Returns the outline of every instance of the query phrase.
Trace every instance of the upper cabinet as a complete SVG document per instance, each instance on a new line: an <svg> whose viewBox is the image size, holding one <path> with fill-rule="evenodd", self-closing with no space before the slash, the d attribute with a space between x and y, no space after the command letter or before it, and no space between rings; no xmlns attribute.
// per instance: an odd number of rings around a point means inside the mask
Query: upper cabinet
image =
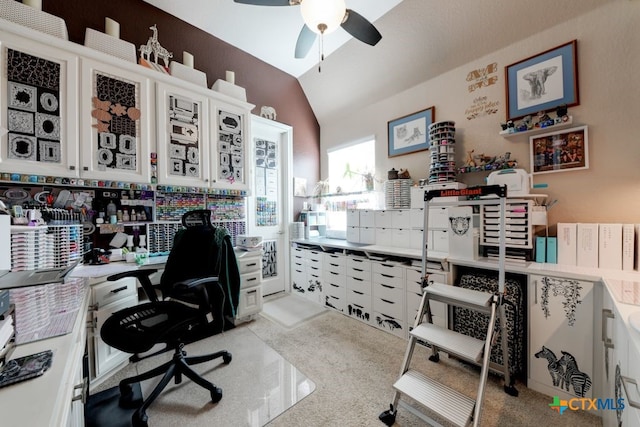
<svg viewBox="0 0 640 427"><path fill-rule="evenodd" d="M156 83L156 106L158 174L158 184L170 184L205 187L210 185L211 178L209 153L210 147L210 125L209 102L207 97L202 94L164 83Z"/></svg>
<svg viewBox="0 0 640 427"><path fill-rule="evenodd" d="M151 107L149 86L151 81L144 74L135 73L113 65L82 58L81 62L80 121L82 148L82 168L81 175L88 178L137 182L150 182L151 121L155 114Z"/></svg>
<svg viewBox="0 0 640 427"><path fill-rule="evenodd" d="M26 29L9 22L0 32L0 172L30 175L89 179L93 182L113 181L236 190L248 192L250 188L250 115L253 105L207 88L103 53L80 45Z"/></svg>
<svg viewBox="0 0 640 427"><path fill-rule="evenodd" d="M78 57L70 52L41 44L0 30L0 171L7 172L74 177L79 176L78 157Z"/></svg>

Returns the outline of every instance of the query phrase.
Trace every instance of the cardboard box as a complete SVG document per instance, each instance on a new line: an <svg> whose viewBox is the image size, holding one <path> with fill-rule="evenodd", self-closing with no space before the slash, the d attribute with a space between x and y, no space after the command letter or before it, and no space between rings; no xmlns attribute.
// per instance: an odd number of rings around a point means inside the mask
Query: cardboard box
<svg viewBox="0 0 640 427"><path fill-rule="evenodd" d="M599 259L598 260L599 246L599 237L598 235L599 225L591 223L578 223L577 228L577 266L588 267L598 267Z"/></svg>
<svg viewBox="0 0 640 427"><path fill-rule="evenodd" d="M557 223L557 263L564 265L571 265L575 266L577 262L577 223Z"/></svg>
<svg viewBox="0 0 640 427"><path fill-rule="evenodd" d="M599 224L599 268L618 270L622 270L622 224Z"/></svg>

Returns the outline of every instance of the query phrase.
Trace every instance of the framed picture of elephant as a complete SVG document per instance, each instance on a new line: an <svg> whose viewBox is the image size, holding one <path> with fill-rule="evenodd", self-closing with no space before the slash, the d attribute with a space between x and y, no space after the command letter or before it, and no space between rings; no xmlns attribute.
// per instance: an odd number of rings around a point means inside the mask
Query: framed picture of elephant
<svg viewBox="0 0 640 427"><path fill-rule="evenodd" d="M552 110L562 105L569 107L579 105L579 93L577 59L577 39L567 43L548 50L505 67L507 120L514 120L522 117Z"/></svg>

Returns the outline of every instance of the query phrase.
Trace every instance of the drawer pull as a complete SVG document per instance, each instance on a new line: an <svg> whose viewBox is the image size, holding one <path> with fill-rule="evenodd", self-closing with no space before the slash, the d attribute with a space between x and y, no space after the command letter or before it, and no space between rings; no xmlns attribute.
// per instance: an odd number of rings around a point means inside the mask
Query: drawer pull
<svg viewBox="0 0 640 427"><path fill-rule="evenodd" d="M335 267L339 267L339 264L331 263L329 263L330 265Z"/></svg>
<svg viewBox="0 0 640 427"><path fill-rule="evenodd" d="M612 310L608 309L602 309L602 341L606 343L608 342L606 341L611 341L607 336L607 319L612 319L616 318Z"/></svg>
<svg viewBox="0 0 640 427"><path fill-rule="evenodd" d="M80 400L83 404L85 404L87 399L86 400L88 389L88 377L84 377L82 380L82 383L78 384L74 386L74 390L81 390L79 395L74 396L71 400L76 401Z"/></svg>
<svg viewBox="0 0 640 427"><path fill-rule="evenodd" d="M365 271L363 269L353 268L353 270L361 272Z"/></svg>
<svg viewBox="0 0 640 427"><path fill-rule="evenodd" d="M116 294L117 293L123 291L127 289L127 286L122 286L124 287L117 288L110 291L110 293Z"/></svg>
<svg viewBox="0 0 640 427"><path fill-rule="evenodd" d="M392 289L393 289L396 287L388 285L382 284L379 285L385 288Z"/></svg>
<svg viewBox="0 0 640 427"><path fill-rule="evenodd" d="M380 300L389 304L395 304L394 302L381 298Z"/></svg>
<svg viewBox="0 0 640 427"><path fill-rule="evenodd" d="M380 265L384 267L392 268L395 266L393 265L381 263Z"/></svg>
<svg viewBox="0 0 640 427"><path fill-rule="evenodd" d="M388 278L393 278L396 276L388 275L383 273L379 273L381 274L381 276Z"/></svg>
<svg viewBox="0 0 640 427"><path fill-rule="evenodd" d="M255 277L250 278L246 279L247 282L249 282L257 280L257 278Z"/></svg>
<svg viewBox="0 0 640 427"><path fill-rule="evenodd" d="M640 390L638 389L638 385L636 380L629 377L623 376L621 376L622 383L629 405L635 408L640 409L640 402L631 399L627 385L627 383L634 384L635 386L636 391L636 395L640 395Z"/></svg>
<svg viewBox="0 0 640 427"><path fill-rule="evenodd" d="M330 274L337 275L339 275L339 273L334 272L330 272Z"/></svg>
<svg viewBox="0 0 640 427"><path fill-rule="evenodd" d="M353 277L352 279L359 281L361 281L362 283L363 279Z"/></svg>
<svg viewBox="0 0 640 427"><path fill-rule="evenodd" d="M354 293L360 295L364 295L364 293L362 292L358 292L360 291L353 290Z"/></svg>
<svg viewBox="0 0 640 427"><path fill-rule="evenodd" d="M340 288L340 286L332 283L329 283L329 285L337 288Z"/></svg>
<svg viewBox="0 0 640 427"><path fill-rule="evenodd" d="M257 265L257 263L253 262L254 263L249 263L245 265L248 267L252 267Z"/></svg>

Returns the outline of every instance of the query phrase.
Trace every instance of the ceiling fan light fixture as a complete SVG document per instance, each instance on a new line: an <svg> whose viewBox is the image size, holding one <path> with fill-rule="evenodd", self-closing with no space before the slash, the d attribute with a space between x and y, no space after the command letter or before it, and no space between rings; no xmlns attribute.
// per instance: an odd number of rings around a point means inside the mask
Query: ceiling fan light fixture
<svg viewBox="0 0 640 427"><path fill-rule="evenodd" d="M301 0L300 4L301 12L304 21L309 29L316 33L326 35L336 30L342 24L346 11L345 0Z"/></svg>

